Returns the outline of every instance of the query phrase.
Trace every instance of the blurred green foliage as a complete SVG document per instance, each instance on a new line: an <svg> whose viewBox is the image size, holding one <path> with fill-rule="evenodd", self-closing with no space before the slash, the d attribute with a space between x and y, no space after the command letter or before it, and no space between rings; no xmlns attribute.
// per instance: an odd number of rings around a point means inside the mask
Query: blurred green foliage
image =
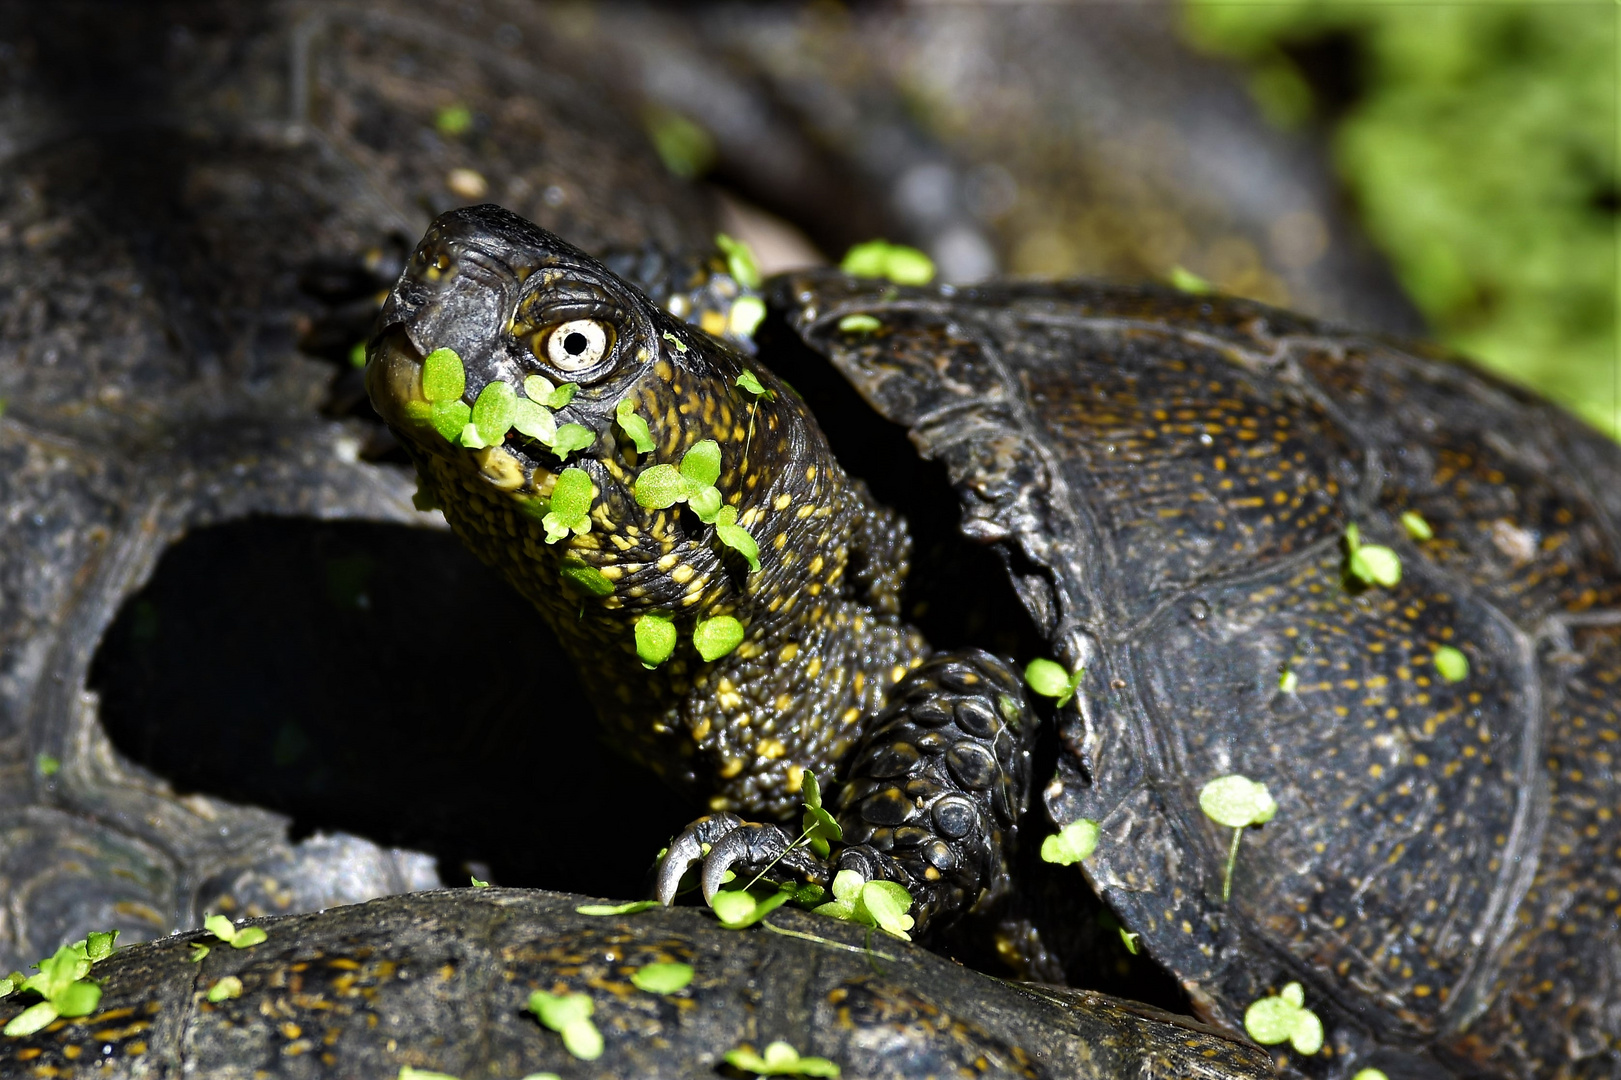
<svg viewBox="0 0 1621 1080"><path fill-rule="evenodd" d="M1398 4L1290 0L1263 4L1186 0L1184 26L1194 46L1247 64L1252 92L1268 119L1283 127L1322 125L1331 139L1335 160L1369 233L1439 337L1514 381L1532 386L1613 434L1621 435L1621 362L1617 356L1618 255L1617 86L1618 5L1610 2Z"/></svg>

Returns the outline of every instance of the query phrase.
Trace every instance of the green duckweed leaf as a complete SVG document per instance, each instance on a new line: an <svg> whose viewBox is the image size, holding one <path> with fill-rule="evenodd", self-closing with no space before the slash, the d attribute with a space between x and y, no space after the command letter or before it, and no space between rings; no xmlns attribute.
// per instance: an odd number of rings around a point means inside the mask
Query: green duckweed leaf
<svg viewBox="0 0 1621 1080"><path fill-rule="evenodd" d="M725 1062L740 1070L763 1076L793 1076L835 1078L840 1077L840 1066L826 1058L800 1055L791 1044L783 1041L775 1041L768 1045L762 1055L745 1046L741 1046L722 1055Z"/></svg>
<svg viewBox="0 0 1621 1080"><path fill-rule="evenodd" d="M665 509L687 499L687 483L675 466L667 463L653 466L644 470L638 475L634 487L634 496L638 504L647 509Z"/></svg>
<svg viewBox="0 0 1621 1080"><path fill-rule="evenodd" d="M881 240L873 240L852 246L841 261L840 269L845 273L860 277L885 278L900 285L924 285L934 278L935 268L928 256L918 249Z"/></svg>
<svg viewBox="0 0 1621 1080"><path fill-rule="evenodd" d="M565 539L571 534L583 534L590 531L589 512L597 490L585 470L576 467L566 469L558 474L550 499L550 509L541 521L547 533L546 542L550 544Z"/></svg>
<svg viewBox="0 0 1621 1080"><path fill-rule="evenodd" d="M249 926L238 929L235 937L230 943L233 948L238 949L247 948L267 940L268 935L265 929L255 926Z"/></svg>
<svg viewBox="0 0 1621 1080"><path fill-rule="evenodd" d="M523 391L527 398L537 403L544 404L553 392L555 388L548 378L538 374L531 374L525 378L522 385Z"/></svg>
<svg viewBox="0 0 1621 1080"><path fill-rule="evenodd" d="M1241 775L1233 774L1213 779L1200 790L1200 806L1204 813L1216 822L1233 828L1234 832L1225 868L1222 897L1225 902L1230 896L1232 877L1244 828L1267 823L1276 815L1277 805L1265 786Z"/></svg>
<svg viewBox="0 0 1621 1080"><path fill-rule="evenodd" d="M723 505L722 496L715 486L703 486L690 493L687 502L694 513L704 524L714 524Z"/></svg>
<svg viewBox="0 0 1621 1080"><path fill-rule="evenodd" d="M672 655L677 642L677 631L669 615L661 613L649 613L638 617L633 625L638 658L647 669L657 668Z"/></svg>
<svg viewBox="0 0 1621 1080"><path fill-rule="evenodd" d="M111 955L116 947L115 943L120 931L115 930L108 932L91 932L87 935L86 944L86 958L93 963L98 962Z"/></svg>
<svg viewBox="0 0 1621 1080"><path fill-rule="evenodd" d="M913 899L908 891L898 883L887 881L868 881L862 888L859 907L864 907L871 916L879 929L902 940L911 940L907 932L915 925L913 918L907 913L913 904Z"/></svg>
<svg viewBox="0 0 1621 1080"><path fill-rule="evenodd" d="M80 980L71 984L51 1000L56 1007L59 1015L70 1018L88 1015L95 1010L102 996L102 989L97 983L87 980Z"/></svg>
<svg viewBox="0 0 1621 1080"><path fill-rule="evenodd" d="M489 445L483 438L476 424L470 422L465 425L456 441L463 447L471 449L480 449Z"/></svg>
<svg viewBox="0 0 1621 1080"><path fill-rule="evenodd" d="M1082 818L1067 824L1057 833L1047 836L1041 844L1040 855L1043 861L1059 865L1072 865L1091 856L1096 848L1099 835L1098 822Z"/></svg>
<svg viewBox="0 0 1621 1080"><path fill-rule="evenodd" d="M8 1022L0 1032L8 1036L22 1036L35 1033L56 1020L60 1015L55 1005L50 1000L45 1000L28 1007Z"/></svg>
<svg viewBox="0 0 1621 1080"><path fill-rule="evenodd" d="M1038 658L1031 661L1025 669L1025 681L1036 694L1056 699L1055 704L1060 708L1072 700L1084 676L1084 667L1072 674L1056 661Z"/></svg>
<svg viewBox="0 0 1621 1080"><path fill-rule="evenodd" d="M873 332L881 328L881 323L879 319L869 314L858 313L844 316L837 323L838 330L844 333L855 334L864 334Z"/></svg>
<svg viewBox="0 0 1621 1080"><path fill-rule="evenodd" d="M1401 566L1399 557L1395 551L1386 546L1362 544L1358 527L1353 523L1347 525L1344 538L1348 553L1347 569L1350 575L1366 585L1378 585L1388 588L1399 584L1401 577Z"/></svg>
<svg viewBox="0 0 1621 1080"><path fill-rule="evenodd" d="M59 759L48 754L41 753L36 756L35 766L37 774L42 777L50 777L56 775L60 770L61 764Z"/></svg>
<svg viewBox="0 0 1621 1080"><path fill-rule="evenodd" d="M571 556L565 559L558 570L563 583L568 587L578 592L597 597L611 595L615 588L613 582L600 571L576 557Z"/></svg>
<svg viewBox="0 0 1621 1080"><path fill-rule="evenodd" d="M1414 511L1409 510L1402 513L1400 517L1400 522L1411 539L1417 542L1423 542L1432 539L1434 535L1433 529L1421 515Z"/></svg>
<svg viewBox="0 0 1621 1080"><path fill-rule="evenodd" d="M555 441L558 429L555 418L549 409L527 398L514 400L512 415L512 427L521 433L551 447Z"/></svg>
<svg viewBox="0 0 1621 1080"><path fill-rule="evenodd" d="M1172 268L1168 276L1170 284L1175 288L1184 292L1197 295L1208 294L1214 291L1213 286L1204 278L1179 265Z"/></svg>
<svg viewBox="0 0 1621 1080"><path fill-rule="evenodd" d="M715 526L717 537L723 545L741 554L749 564L751 572L758 572L761 567L758 544L747 530L735 524L737 517L737 511L735 507L727 505L722 507L716 517Z"/></svg>
<svg viewBox="0 0 1621 1080"><path fill-rule="evenodd" d="M1361 545L1350 556L1349 567L1351 574L1365 584L1375 584L1388 588L1393 587L1401 581L1401 566L1399 557L1393 549L1379 545Z"/></svg>
<svg viewBox="0 0 1621 1080"><path fill-rule="evenodd" d="M565 408L573 399L579 388L579 384L575 382L565 382L548 393L542 403L553 410Z"/></svg>
<svg viewBox="0 0 1621 1080"><path fill-rule="evenodd" d="M761 283L761 276L756 259L749 245L724 233L718 233L715 238L716 245L725 256L729 274L742 286L749 289L758 289Z"/></svg>
<svg viewBox="0 0 1621 1080"><path fill-rule="evenodd" d="M464 429L470 424L471 408L464 402L457 398L450 400L433 402L430 407L429 422L448 441L454 443L458 442Z"/></svg>
<svg viewBox="0 0 1621 1080"><path fill-rule="evenodd" d="M831 889L832 893L836 900L852 904L859 898L862 887L866 880L859 871L849 869L839 871L835 876Z"/></svg>
<svg viewBox="0 0 1621 1080"><path fill-rule="evenodd" d="M677 962L654 962L642 966L630 975L632 984L645 992L657 994L670 994L678 992L690 984L694 976L694 970L691 965Z"/></svg>
<svg viewBox="0 0 1621 1080"><path fill-rule="evenodd" d="M479 879L475 876L470 875L470 885L474 888L486 888L490 887L490 882Z"/></svg>
<svg viewBox="0 0 1621 1080"><path fill-rule="evenodd" d="M1280 677L1278 685L1280 692L1287 694L1292 694L1296 692L1298 687L1298 675L1292 670L1285 670Z"/></svg>
<svg viewBox="0 0 1621 1080"><path fill-rule="evenodd" d="M511 385L498 380L487 384L480 393L472 408L471 420L485 444L494 446L501 443L512 426L515 408L516 396Z"/></svg>
<svg viewBox="0 0 1621 1080"><path fill-rule="evenodd" d="M529 998L528 1007L544 1026L560 1035L568 1052L580 1060L594 1060L600 1057L604 1048L603 1037L590 1018L594 1010L594 1003L590 997L582 993L570 993L557 995L536 991Z"/></svg>
<svg viewBox="0 0 1621 1080"><path fill-rule="evenodd" d="M704 486L714 486L719 478L721 467L721 454L719 445L715 440L707 439L694 444L683 456L679 468L681 476L693 484Z"/></svg>
<svg viewBox="0 0 1621 1080"><path fill-rule="evenodd" d="M450 348L439 348L430 352L423 362L422 377L424 397L430 402L434 403L455 401L461 399L466 387L465 367L458 354Z"/></svg>
<svg viewBox="0 0 1621 1080"><path fill-rule="evenodd" d="M1257 1042L1265 1046L1288 1041L1298 1053L1308 1056L1315 1054L1322 1048L1324 1033L1320 1018L1311 1010L1304 1007L1304 992L1299 983L1289 983L1279 995L1262 998L1251 1004L1244 1015L1245 1030Z"/></svg>
<svg viewBox="0 0 1621 1080"><path fill-rule="evenodd" d="M1140 947L1138 941L1140 935L1136 933L1126 931L1124 927L1119 927L1118 932L1124 946L1130 955L1138 955L1140 951Z"/></svg>
<svg viewBox="0 0 1621 1080"><path fill-rule="evenodd" d="M22 987L25 978L19 971L0 979L0 998L8 996Z"/></svg>
<svg viewBox="0 0 1621 1080"><path fill-rule="evenodd" d="M669 331L665 331L661 335L662 338L672 344L676 349L678 353L685 354L688 350L688 345L673 333Z"/></svg>
<svg viewBox="0 0 1621 1080"><path fill-rule="evenodd" d="M189 947L192 951L187 960L192 963L199 963L208 956L211 950L209 946L198 943L190 943Z"/></svg>
<svg viewBox="0 0 1621 1080"><path fill-rule="evenodd" d="M471 127L473 120L472 113L465 105L455 104L440 109L435 118L435 127L439 133L447 137L453 137L463 134Z"/></svg>
<svg viewBox="0 0 1621 1080"><path fill-rule="evenodd" d="M237 949L247 948L265 941L268 935L264 929L255 926L237 927L226 915L210 915L205 920L204 927L221 941L226 943Z"/></svg>
<svg viewBox="0 0 1621 1080"><path fill-rule="evenodd" d="M702 125L673 110L659 106L652 106L644 110L643 117L645 129L661 161L670 173L688 180L704 174L714 162L716 151L714 138Z"/></svg>
<svg viewBox="0 0 1621 1080"><path fill-rule="evenodd" d="M755 374L750 370L744 369L734 383L757 399L769 401L775 397L775 391L766 389Z"/></svg>
<svg viewBox="0 0 1621 1080"><path fill-rule="evenodd" d="M722 615L696 623L693 634L694 645L705 662L711 662L732 652L744 639L745 633L743 625L733 616Z"/></svg>
<svg viewBox="0 0 1621 1080"><path fill-rule="evenodd" d="M721 924L728 929L742 929L754 924L793 897L793 892L785 890L777 892L761 901L748 892L739 890L721 890L716 893L710 905Z"/></svg>
<svg viewBox="0 0 1621 1080"><path fill-rule="evenodd" d="M753 334L768 312L763 300L754 296L743 296L734 301L727 315L727 332L737 337L747 338Z"/></svg>
<svg viewBox="0 0 1621 1080"><path fill-rule="evenodd" d="M1234 774L1213 779L1202 788L1199 799L1201 808L1206 815L1221 825L1236 828L1243 828L1268 822L1275 816L1277 805L1265 786L1241 775Z"/></svg>
<svg viewBox="0 0 1621 1080"><path fill-rule="evenodd" d="M1387 1075L1380 1070L1375 1068L1365 1068L1357 1072L1352 1078L1352 1080L1388 1080Z"/></svg>
<svg viewBox="0 0 1621 1080"><path fill-rule="evenodd" d="M635 411L634 402L629 398L624 398L617 403L615 411L616 423L633 444L638 454L653 452L655 446L647 421Z"/></svg>
<svg viewBox="0 0 1621 1080"><path fill-rule="evenodd" d="M589 428L574 422L559 427L552 443L552 451L560 459L566 458L569 453L589 448L596 440L596 433Z"/></svg>
<svg viewBox="0 0 1621 1080"><path fill-rule="evenodd" d="M1463 652L1453 646L1440 646L1435 653L1433 659L1436 670L1448 683L1458 683L1469 675L1469 661Z"/></svg>
<svg viewBox="0 0 1621 1080"><path fill-rule="evenodd" d="M367 347L365 342L361 341L351 347L348 357L351 368L364 368L367 362Z"/></svg>
<svg viewBox="0 0 1621 1080"><path fill-rule="evenodd" d="M819 783L816 774L811 769L805 769L802 774L801 781L801 801L807 809L821 809L823 805Z"/></svg>
<svg viewBox="0 0 1621 1080"><path fill-rule="evenodd" d="M643 900L612 905L592 904L576 906L576 912L587 916L609 916L640 913L661 906L657 900Z"/></svg>
<svg viewBox="0 0 1621 1080"><path fill-rule="evenodd" d="M219 1003L226 1000L240 997L244 988L240 978L228 975L221 978L214 983L207 992L207 999L213 1003Z"/></svg>

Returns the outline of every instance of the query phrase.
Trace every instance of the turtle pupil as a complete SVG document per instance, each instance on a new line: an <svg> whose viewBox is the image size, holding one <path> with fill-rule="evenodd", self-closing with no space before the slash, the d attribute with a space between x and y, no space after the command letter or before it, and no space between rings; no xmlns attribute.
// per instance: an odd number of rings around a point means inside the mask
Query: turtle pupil
<svg viewBox="0 0 1621 1080"><path fill-rule="evenodd" d="M571 355L578 356L586 350L589 344L587 337L578 332L568 334L564 341L564 348Z"/></svg>

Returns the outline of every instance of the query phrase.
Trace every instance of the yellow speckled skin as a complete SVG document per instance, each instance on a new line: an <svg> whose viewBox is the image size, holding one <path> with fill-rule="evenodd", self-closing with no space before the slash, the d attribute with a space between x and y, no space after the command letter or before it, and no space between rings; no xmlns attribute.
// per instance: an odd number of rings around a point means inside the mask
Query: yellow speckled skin
<svg viewBox="0 0 1621 1080"><path fill-rule="evenodd" d="M410 449L422 477L457 535L536 605L559 633L602 717L628 751L675 783L709 798L712 808L781 817L795 804L804 768L826 773L850 747L859 718L882 707L886 689L927 655L922 637L895 617L908 544L899 520L871 503L838 467L796 394L757 364L754 372L769 392L759 400L736 384L746 359L656 308L583 255L516 218L484 208L475 228L448 214L427 235L382 316L367 376L373 400ZM455 349L467 367L467 402L496 378L516 387L535 372L558 384L577 379L581 389L556 418L594 431L594 444L560 462L547 448L513 431L502 448L469 449L452 444L421 418L421 356L444 345ZM656 511L636 503L636 476L659 463L677 464L688 449L708 438L721 445L719 491L762 550L762 568L755 573L683 504ZM583 316L613 327L610 355L582 377L547 364L544 342L548 327ZM565 466L583 468L595 486L589 531L549 544L541 520L558 474ZM637 658L634 622L648 612L671 612L680 640L673 657L651 671ZM739 619L747 636L733 653L706 664L691 643L694 624L723 614ZM656 447L642 455L613 421L615 405L627 397L650 426ZM571 587L559 574L566 560L584 562L613 584L603 598ZM492 663L522 662L492 646Z"/></svg>

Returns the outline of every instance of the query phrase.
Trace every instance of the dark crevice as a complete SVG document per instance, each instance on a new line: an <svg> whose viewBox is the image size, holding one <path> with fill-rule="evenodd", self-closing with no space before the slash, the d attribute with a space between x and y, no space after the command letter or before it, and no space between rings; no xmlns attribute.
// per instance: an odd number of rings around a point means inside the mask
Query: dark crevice
<svg viewBox="0 0 1621 1080"><path fill-rule="evenodd" d="M643 769L617 757L598 741L598 722L557 642L532 609L447 534L385 525L260 518L195 531L166 551L150 583L125 604L95 656L90 683L101 696L103 721L118 750L187 791L266 807L292 817L296 835L339 830L436 855L448 882L465 881L465 866L482 863L496 882L618 896L641 895L645 871L669 834L697 813Z"/></svg>

